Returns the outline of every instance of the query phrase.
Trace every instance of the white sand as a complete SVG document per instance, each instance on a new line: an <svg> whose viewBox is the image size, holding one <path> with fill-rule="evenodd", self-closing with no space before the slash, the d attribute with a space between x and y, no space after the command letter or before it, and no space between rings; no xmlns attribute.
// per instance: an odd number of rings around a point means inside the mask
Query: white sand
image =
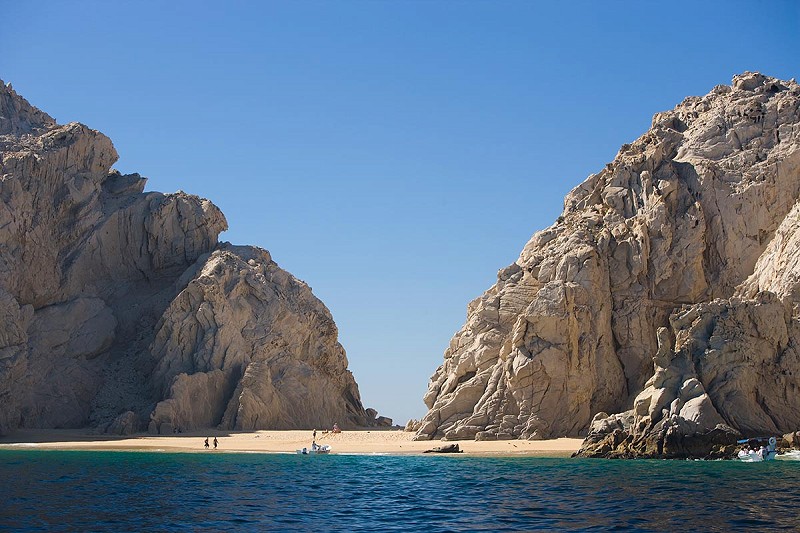
<svg viewBox="0 0 800 533"><path fill-rule="evenodd" d="M205 452L203 441L207 435L212 448L207 453L213 453L213 437L217 437L219 444L217 452L240 452L293 453L299 448L310 447L312 440L312 430L236 432L210 431L206 433L194 433L171 436L156 436L144 435L125 437L111 437L104 435L90 435L78 430L20 430L9 436L0 438L0 448L20 448L86 450L128 450L184 452ZM401 430L372 430L344 431L338 434L317 432L317 444L330 444L333 453L386 454L417 454L434 447L451 443L443 441L412 441L413 433L407 433ZM526 455L564 457L579 449L581 439L561 438L541 441L457 441L461 450L467 455L499 455L503 456Z"/></svg>

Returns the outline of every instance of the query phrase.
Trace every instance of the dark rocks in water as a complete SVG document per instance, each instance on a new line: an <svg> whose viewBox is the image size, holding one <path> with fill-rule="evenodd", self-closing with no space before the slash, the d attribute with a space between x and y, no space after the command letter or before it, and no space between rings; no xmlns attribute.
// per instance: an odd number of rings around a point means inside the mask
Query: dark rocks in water
<svg viewBox="0 0 800 533"><path fill-rule="evenodd" d="M636 458L665 459L685 459L690 458L721 459L734 457L737 446L737 440L742 437L736 430L721 424L710 430L700 433L688 434L682 430L678 424L668 424L661 425L657 431L644 433L640 436L620 428L613 429L609 432L592 432L585 440L580 450L572 455L575 457L623 459Z"/></svg>
<svg viewBox="0 0 800 533"><path fill-rule="evenodd" d="M423 452L424 453L464 453L460 450L458 442L451 444L432 448Z"/></svg>

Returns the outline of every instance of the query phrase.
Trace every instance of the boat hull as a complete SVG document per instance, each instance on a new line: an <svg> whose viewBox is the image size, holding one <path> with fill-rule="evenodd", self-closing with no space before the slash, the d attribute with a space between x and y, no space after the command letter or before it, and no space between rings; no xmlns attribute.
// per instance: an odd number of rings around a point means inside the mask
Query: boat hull
<svg viewBox="0 0 800 533"><path fill-rule="evenodd" d="M296 450L296 453L300 455L323 455L331 453L331 448L328 444L320 447L314 448L304 448Z"/></svg>

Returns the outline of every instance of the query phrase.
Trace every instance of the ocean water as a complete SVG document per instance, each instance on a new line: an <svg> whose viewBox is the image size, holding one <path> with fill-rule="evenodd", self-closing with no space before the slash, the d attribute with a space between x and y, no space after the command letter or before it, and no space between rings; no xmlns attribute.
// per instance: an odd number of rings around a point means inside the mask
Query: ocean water
<svg viewBox="0 0 800 533"><path fill-rule="evenodd" d="M624 461L522 457L502 458L451 456L375 456L353 455L308 456L255 454L0 450L0 530L159 531L520 531L556 530L607 531L763 531L800 529L800 461L777 461L751 464L728 461Z"/></svg>

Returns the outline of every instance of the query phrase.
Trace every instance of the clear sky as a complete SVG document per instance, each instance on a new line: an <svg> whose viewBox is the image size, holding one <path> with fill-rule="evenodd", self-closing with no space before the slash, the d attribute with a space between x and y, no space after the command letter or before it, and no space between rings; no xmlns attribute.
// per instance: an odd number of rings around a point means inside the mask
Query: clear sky
<svg viewBox="0 0 800 533"><path fill-rule="evenodd" d="M188 192L212 199L226 214L230 228L220 239L267 248L280 266L307 282L332 311L365 405L402 423L426 413L421 398L452 336L465 321L467 303L492 285L497 271L513 262L531 235L556 220L566 192L611 161L620 146L647 131L653 114L673 107L688 95L701 95L748 69L785 79L800 76L800 1L632 2L437 1L133 2L0 0L0 78L61 123L79 121L110 136L121 157L115 168L148 176L148 190Z"/></svg>

